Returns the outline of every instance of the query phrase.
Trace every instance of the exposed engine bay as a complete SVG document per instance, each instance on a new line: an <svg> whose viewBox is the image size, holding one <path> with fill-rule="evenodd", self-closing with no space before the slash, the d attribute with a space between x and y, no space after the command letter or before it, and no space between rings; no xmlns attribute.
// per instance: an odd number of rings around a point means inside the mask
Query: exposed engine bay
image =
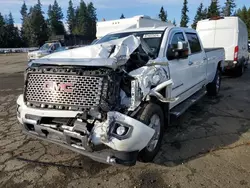
<svg viewBox="0 0 250 188"><path fill-rule="evenodd" d="M112 68L103 66L104 67L91 66L69 65L41 64L40 61L36 61L26 70L25 100L29 106L37 108L59 109L88 111L95 110L102 114L104 114L110 111L120 111L126 114L129 108L132 104L131 97L137 98L136 100L140 100L148 94L147 92L160 83L168 80L167 72L156 65L152 66L146 66L149 61L153 60L154 56L147 45L142 38L138 39L133 36L128 37L123 41L132 40L136 41L137 48L133 51L130 51L123 46L126 44L118 45L111 44L108 48L109 52L106 48L99 50L99 55L116 58L116 63L120 65ZM71 96L73 101L63 101L62 97L68 97ZM43 96L51 95L53 92L53 96L47 98ZM120 55L124 50L126 55ZM144 80L142 84L139 77L140 77ZM83 95L82 101L78 96ZM94 118L103 117L99 115ZM81 88L83 84L85 87Z"/></svg>

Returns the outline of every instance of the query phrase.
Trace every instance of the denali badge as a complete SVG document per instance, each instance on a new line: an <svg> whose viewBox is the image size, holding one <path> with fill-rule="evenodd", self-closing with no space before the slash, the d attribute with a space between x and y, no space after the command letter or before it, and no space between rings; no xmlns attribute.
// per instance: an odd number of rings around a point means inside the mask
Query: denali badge
<svg viewBox="0 0 250 188"><path fill-rule="evenodd" d="M69 92L73 92L73 88L71 88L75 85L72 83L60 83L47 81L47 82L44 83L44 88L45 90L54 91L60 91Z"/></svg>

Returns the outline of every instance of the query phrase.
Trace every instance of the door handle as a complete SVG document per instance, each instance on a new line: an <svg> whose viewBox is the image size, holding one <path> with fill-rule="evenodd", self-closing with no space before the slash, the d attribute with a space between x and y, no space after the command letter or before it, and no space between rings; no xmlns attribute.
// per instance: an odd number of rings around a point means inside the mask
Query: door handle
<svg viewBox="0 0 250 188"><path fill-rule="evenodd" d="M193 62L191 61L189 61L188 65L193 65Z"/></svg>

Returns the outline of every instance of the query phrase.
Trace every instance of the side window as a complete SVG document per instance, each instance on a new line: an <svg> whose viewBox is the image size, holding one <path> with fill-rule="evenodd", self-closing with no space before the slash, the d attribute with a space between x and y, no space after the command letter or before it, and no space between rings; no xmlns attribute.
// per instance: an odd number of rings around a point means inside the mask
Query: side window
<svg viewBox="0 0 250 188"><path fill-rule="evenodd" d="M190 47L192 55L194 53L202 52L201 51L201 45L199 40L197 34L193 33L186 33Z"/></svg>
<svg viewBox="0 0 250 188"><path fill-rule="evenodd" d="M55 45L55 49L56 51L59 47L59 44L57 42Z"/></svg>
<svg viewBox="0 0 250 188"><path fill-rule="evenodd" d="M174 35L170 43L171 46L175 48L177 48L178 42L181 41L185 41L185 39L183 33L178 33L174 34Z"/></svg>
<svg viewBox="0 0 250 188"><path fill-rule="evenodd" d="M167 55L168 60L171 60L176 59L176 55L175 52L172 52L172 49L177 49L178 45L178 42L182 41L186 41L185 40L183 33L179 32L180 33L175 33L172 38L168 46Z"/></svg>

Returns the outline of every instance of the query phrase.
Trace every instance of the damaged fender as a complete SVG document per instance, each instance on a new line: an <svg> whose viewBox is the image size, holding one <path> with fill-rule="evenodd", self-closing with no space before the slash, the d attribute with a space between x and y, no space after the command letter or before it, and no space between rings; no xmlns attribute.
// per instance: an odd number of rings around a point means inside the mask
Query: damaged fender
<svg viewBox="0 0 250 188"><path fill-rule="evenodd" d="M169 79L169 76L167 72L164 68L163 66L159 65L148 64L148 65L135 70L128 74L136 79L132 82L131 95L132 95L131 102L131 106L128 110L133 111L140 105L141 101L149 100L151 95L155 97L162 102L166 103L175 101L177 99L172 99L171 96L172 87L173 83L171 79ZM161 96L163 95L159 93L162 89L166 89L165 94L166 92L166 96Z"/></svg>
<svg viewBox="0 0 250 188"><path fill-rule="evenodd" d="M120 151L124 151L128 152L135 151L140 151L146 147L151 139L155 133L155 130L151 128L139 121L118 112L108 112L108 118L106 122L104 123L97 124L93 129L92 134L92 142L95 144L99 142L101 142L106 145L115 150ZM114 128L115 124L118 125L123 126L127 128L127 133L122 136L117 135Z"/></svg>

